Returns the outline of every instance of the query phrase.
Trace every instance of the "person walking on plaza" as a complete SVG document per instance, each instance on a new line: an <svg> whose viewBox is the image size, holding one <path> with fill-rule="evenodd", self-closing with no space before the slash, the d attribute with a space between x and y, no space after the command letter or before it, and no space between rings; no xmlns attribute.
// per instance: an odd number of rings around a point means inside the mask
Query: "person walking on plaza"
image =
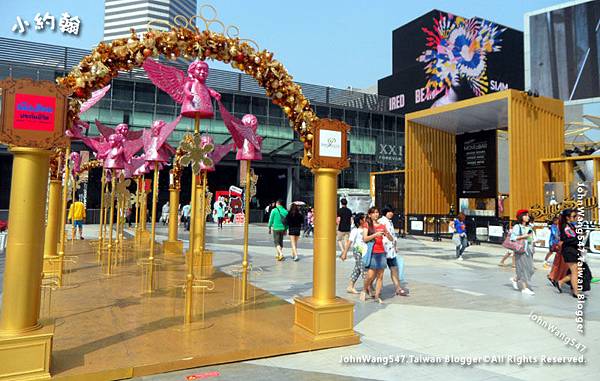
<svg viewBox="0 0 600 381"><path fill-rule="evenodd" d="M519 290L519 283L521 283L521 293L528 295L536 295L528 286L534 272L533 263L534 242L536 241L534 229L530 223L530 217L527 210L519 210L516 216L517 222L512 230L510 238L511 241L524 241L524 247L523 252L516 252L514 253L516 265L516 276L510 279L512 285L515 290Z"/></svg>
<svg viewBox="0 0 600 381"><path fill-rule="evenodd" d="M560 228L560 237L562 244L561 254L564 262L570 271L571 276L566 275L561 279L556 282L556 287L561 294L562 292L562 286L570 280L572 291L572 296L578 298L579 293L578 286L578 276L574 276L571 274L578 274L578 259L579 255L578 244L579 241L576 233L575 222L577 218L577 211L570 209L566 209L561 213Z"/></svg>
<svg viewBox="0 0 600 381"><path fill-rule="evenodd" d="M73 228L79 231L79 237L82 241L84 239L82 235L83 225L86 216L86 212L85 205L79 200L73 203L72 203L70 207L68 216L69 220L73 223Z"/></svg>
<svg viewBox="0 0 600 381"><path fill-rule="evenodd" d="M548 261L550 257L554 254L558 253L558 245L560 241L560 233L558 224L559 224L559 217L554 217L550 226L549 250L544 259L543 267L548 269L551 265L549 261Z"/></svg>
<svg viewBox="0 0 600 381"><path fill-rule="evenodd" d="M377 208L373 207L368 210L367 229L363 230L363 241L367 243L373 241L369 264L365 266L369 270L365 279L363 292L361 292L360 299L365 302L367 292L371 293L369 288L375 279L376 281L376 288L373 297L381 304L383 302L380 296L383 286L383 277L386 264L386 255L385 248L383 244L383 238L385 235L391 242L393 239L386 227L378 222L380 214Z"/></svg>
<svg viewBox="0 0 600 381"><path fill-rule="evenodd" d="M406 292L402 289L399 276L399 270L397 254L397 236L396 238L392 220L394 216L394 210L390 207L382 208L382 215L378 221L378 222L386 227L388 233L393 239L391 240L384 236L383 241L386 253L386 259L387 265L390 270L391 279L393 284L394 284L396 295L407 296Z"/></svg>
<svg viewBox="0 0 600 381"><path fill-rule="evenodd" d="M185 230L189 232L190 226L190 225L191 205L188 203L182 207L182 215L181 220L184 224Z"/></svg>
<svg viewBox="0 0 600 381"><path fill-rule="evenodd" d="M299 240L302 227L304 221L304 217L300 211L298 205L294 204L291 204L287 217L288 233L290 237L291 246L292 252L292 258L295 262L299 260L297 249L297 245Z"/></svg>
<svg viewBox="0 0 600 381"><path fill-rule="evenodd" d="M223 229L223 224L225 217L225 207L222 202L218 202L216 207L215 210L215 215L217 219L218 229Z"/></svg>
<svg viewBox="0 0 600 381"><path fill-rule="evenodd" d="M341 259L345 261L347 258L347 254L350 248L352 249L353 256L355 260L355 265L351 274L349 283L346 292L354 294L360 293L354 287L360 275L365 280L366 273L362 258L363 254L366 254L367 246L363 239L363 232L365 229L365 215L362 213L357 213L354 217L354 226L351 231L349 239L345 248L342 254Z"/></svg>
<svg viewBox="0 0 600 381"><path fill-rule="evenodd" d="M337 212L337 226L338 224L337 240L340 250L342 253L348 241L352 223L352 212L347 206L347 201L344 197L340 201L341 206Z"/></svg>
<svg viewBox="0 0 600 381"><path fill-rule="evenodd" d="M312 233L313 235L314 227L314 209L310 208L307 213L306 218L306 224L304 233L304 237L309 237Z"/></svg>
<svg viewBox="0 0 600 381"><path fill-rule="evenodd" d="M466 232L465 217L464 213L460 212L457 216L453 223L453 227L455 232L453 235L453 240L455 244L456 248L456 259L462 262L464 251L469 245Z"/></svg>
<svg viewBox="0 0 600 381"><path fill-rule="evenodd" d="M283 238L286 232L287 228L287 219L288 212L283 206L283 200L278 200L275 207L271 211L268 224L269 233L273 235L274 242L276 249L277 254L276 259L279 261L283 261L285 258L283 254Z"/></svg>
<svg viewBox="0 0 600 381"><path fill-rule="evenodd" d="M161 220L163 224L164 225L168 224L169 216L169 210L170 206L168 201L163 205L162 209L161 214Z"/></svg>

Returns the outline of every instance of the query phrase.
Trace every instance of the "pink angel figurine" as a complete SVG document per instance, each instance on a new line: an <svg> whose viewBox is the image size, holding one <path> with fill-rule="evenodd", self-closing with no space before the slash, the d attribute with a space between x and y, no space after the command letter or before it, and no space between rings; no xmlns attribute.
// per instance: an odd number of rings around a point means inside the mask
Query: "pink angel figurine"
<svg viewBox="0 0 600 381"><path fill-rule="evenodd" d="M256 116L251 114L247 114L240 120L229 113L228 111L220 101L219 106L222 118L226 127L227 127L238 150L236 157L239 160L261 160L262 158L261 150L262 144L262 137L257 135L258 122Z"/></svg>
<svg viewBox="0 0 600 381"><path fill-rule="evenodd" d="M121 123L117 125L114 129L104 125L96 119L95 122L97 128L101 135L106 139L107 139L113 134L117 133L122 135L129 141L134 141L142 137L144 131L130 131L129 126L125 123Z"/></svg>
<svg viewBox="0 0 600 381"><path fill-rule="evenodd" d="M154 169L154 162L163 163L168 162L170 157L175 154L175 149L167 143L168 136L172 133L183 116L179 116L177 119L170 123L160 120L154 121L151 129L144 131L143 137L144 155L146 163L150 169Z"/></svg>
<svg viewBox="0 0 600 381"><path fill-rule="evenodd" d="M78 175L80 171L81 155L77 152L72 152L70 155L70 159L72 162L72 172L71 172L74 177Z"/></svg>
<svg viewBox="0 0 600 381"><path fill-rule="evenodd" d="M131 178L142 174L140 172L146 173L145 164L145 159L143 155L138 156L134 156L125 164L124 173L125 178Z"/></svg>
<svg viewBox="0 0 600 381"><path fill-rule="evenodd" d="M218 92L208 87L205 83L209 72L209 66L203 61L197 60L188 65L187 76L180 70L174 67L161 64L151 59L145 59L143 67L151 81L158 87L171 96L173 100L182 105L181 114L185 117L192 118L209 119L213 117L214 113L212 105L211 97L220 102L221 96Z"/></svg>
<svg viewBox="0 0 600 381"><path fill-rule="evenodd" d="M89 99L82 103L78 117L74 120L72 125L66 132L67 136L73 139L80 139L83 135L83 131L88 129L89 127L88 123L82 121L79 117L88 110L92 107L103 98L110 89L110 85L105 86L105 87L98 90L94 91Z"/></svg>

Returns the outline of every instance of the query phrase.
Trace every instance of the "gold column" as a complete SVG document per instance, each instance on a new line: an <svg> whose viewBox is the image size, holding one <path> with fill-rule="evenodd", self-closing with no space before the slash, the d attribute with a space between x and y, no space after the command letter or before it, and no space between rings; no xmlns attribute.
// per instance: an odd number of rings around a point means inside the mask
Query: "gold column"
<svg viewBox="0 0 600 381"><path fill-rule="evenodd" d="M169 190L169 203L170 207L169 212L168 239L169 240L163 241L163 246L164 254L179 255L183 254L183 242L178 239L178 211L180 190L172 186Z"/></svg>
<svg viewBox="0 0 600 381"><path fill-rule="evenodd" d="M99 241L99 250L102 250L102 246L104 238L103 232L104 226L104 212L103 214L105 199L104 201L104 196L106 181L106 177L104 168L102 168L101 187L101 194L100 217L100 221L98 241Z"/></svg>
<svg viewBox="0 0 600 381"><path fill-rule="evenodd" d="M196 197L196 192L198 176L192 171L191 198L190 205L192 213L192 217L190 223L189 246L187 252L187 260L186 281L184 315L184 324L188 325L192 323L193 311L193 295L194 273L193 269L194 267L194 246L195 218L194 214L196 210L196 206L197 202ZM195 121L194 133L199 133L200 120L198 116L196 116Z"/></svg>
<svg viewBox="0 0 600 381"><path fill-rule="evenodd" d="M108 230L109 238L107 248L108 252L107 259L106 275L112 275L112 262L113 234L114 212L116 180L116 172L113 168L111 171L111 186L110 201L109 224Z"/></svg>
<svg viewBox="0 0 600 381"><path fill-rule="evenodd" d="M47 220L46 224L44 246L44 258L53 257L57 256L58 243L59 239L59 234L61 203L61 181L54 179L50 181L49 187Z"/></svg>
<svg viewBox="0 0 600 381"><path fill-rule="evenodd" d="M337 338L347 344L358 343L359 339L353 329L353 304L336 296L335 288L336 272L335 262L336 254L337 178L340 170L329 168L312 169L315 177L315 208L315 224L313 254L313 290L312 297L295 298L295 325L309 333L315 340Z"/></svg>
<svg viewBox="0 0 600 381"><path fill-rule="evenodd" d="M76 199L76 178L74 174L72 177L72 198L71 209ZM71 238L72 242L74 242L76 237L75 227L74 220L75 219L71 218L71 223L72 231Z"/></svg>
<svg viewBox="0 0 600 381"><path fill-rule="evenodd" d="M4 277L3 299L0 323L0 334L17 334L33 330L41 327L38 321L41 298L41 284L44 248L44 239L40 239L44 234L44 219L50 151L33 148L14 147L10 150L14 156L11 186L9 217L10 237L7 244Z"/></svg>
<svg viewBox="0 0 600 381"><path fill-rule="evenodd" d="M61 216L61 220L59 228L60 231L59 236L59 249L58 253L59 257L58 264L58 286L62 288L63 282L63 276L64 260L66 237L66 233L65 229L67 218L67 207L66 209L68 192L69 170L69 158L71 149L69 140L65 152L65 163L63 171L62 205Z"/></svg>
<svg viewBox="0 0 600 381"><path fill-rule="evenodd" d="M153 196L152 201L151 226L150 251L148 259L148 277L147 275L148 283L146 289L147 292L152 292L154 288L154 258L156 227L156 214L158 194L159 188L158 184L159 180L159 163L154 161Z"/></svg>
<svg viewBox="0 0 600 381"><path fill-rule="evenodd" d="M242 289L241 296L242 302L246 302L248 294L248 249L249 227L250 207L251 171L250 167L251 165L251 161L247 159L246 164L246 172L245 176L246 180L245 189L245 202L244 211L245 215L244 222L244 243L243 250L242 273Z"/></svg>
<svg viewBox="0 0 600 381"><path fill-rule="evenodd" d="M44 220L50 151L34 148L14 147L10 151L14 154L11 188L9 217L10 237L7 244L4 276L2 309L0 317L0 378L4 380L50 379L49 367L54 327L53 322L42 326L39 321L41 298L41 287L44 247Z"/></svg>
<svg viewBox="0 0 600 381"><path fill-rule="evenodd" d="M313 298L319 303L324 304L335 299L335 274L336 268L335 264L336 254L336 226L335 222L337 217L337 176L340 170L334 169L318 169L313 172L315 175L315 214L314 233L313 288Z"/></svg>
<svg viewBox="0 0 600 381"><path fill-rule="evenodd" d="M202 243L203 239L202 234L202 211L205 201L205 197L203 197L204 185L204 173L199 174L199 183L197 183L195 189L196 205L192 212L192 216L195 222L193 234L194 234L194 242L193 248L197 256L198 255L202 255Z"/></svg>

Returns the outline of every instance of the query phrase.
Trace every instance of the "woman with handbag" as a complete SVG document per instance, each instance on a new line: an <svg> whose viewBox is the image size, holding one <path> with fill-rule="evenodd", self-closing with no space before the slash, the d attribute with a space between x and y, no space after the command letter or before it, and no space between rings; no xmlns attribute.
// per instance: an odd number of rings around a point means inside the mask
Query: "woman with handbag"
<svg viewBox="0 0 600 381"><path fill-rule="evenodd" d="M517 222L513 228L509 238L513 245L511 248L514 252L516 268L516 276L510 279L512 285L515 290L519 290L519 283L521 283L521 293L527 295L536 295L529 287L529 283L534 272L533 258L535 235L533 228L529 223L530 217L527 210L522 209L518 211L516 216Z"/></svg>
<svg viewBox="0 0 600 381"><path fill-rule="evenodd" d="M347 289L348 293L356 294L360 293L355 288L356 282L361 275L364 281L366 274L362 259L363 254L365 254L367 250L367 245L363 240L363 231L366 230L365 223L365 216L363 213L359 213L354 216L354 226L350 234L349 240L347 242L343 252L342 251L341 259L345 261L347 258L348 251L352 246L352 250L355 261L355 265L351 274L349 283Z"/></svg>
<svg viewBox="0 0 600 381"><path fill-rule="evenodd" d="M368 270L367 276L364 283L364 288L360 296L361 301L365 301L366 297L366 292L370 289L370 285L376 280L376 288L373 296L381 305L383 302L380 297L383 284L383 277L385 268L387 264L386 259L386 252L383 243L383 237L386 236L391 242L393 238L389 233L385 225L378 223L380 214L377 208L373 207L368 210L367 229L363 229L363 240L367 243L368 247L366 254L363 258L363 262Z"/></svg>
<svg viewBox="0 0 600 381"><path fill-rule="evenodd" d="M579 293L578 284L578 276L571 276L567 275L568 271L572 274L578 274L579 247L578 249L579 240L576 233L575 222L577 218L577 213L575 210L567 209L561 213L560 228L560 236L562 244L561 255L564 262L568 268L565 272L565 274L562 279L558 280L555 285L559 292L562 293L562 285L570 281L572 290L572 296L578 298Z"/></svg>
<svg viewBox="0 0 600 381"><path fill-rule="evenodd" d="M462 262L463 258L462 256L464 251L469 245L466 232L465 216L461 211L457 216L453 223L454 233L452 239L455 244L456 248L456 259Z"/></svg>

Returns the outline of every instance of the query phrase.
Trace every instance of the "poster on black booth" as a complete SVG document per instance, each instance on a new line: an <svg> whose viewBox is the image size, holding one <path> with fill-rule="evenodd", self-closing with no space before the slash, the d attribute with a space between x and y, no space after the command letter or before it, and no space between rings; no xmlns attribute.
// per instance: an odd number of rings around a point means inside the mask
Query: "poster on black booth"
<svg viewBox="0 0 600 381"><path fill-rule="evenodd" d="M493 130L463 134L456 137L457 148L456 153L457 179L457 190L459 198L492 198L496 197L497 179L497 166L496 131Z"/></svg>

